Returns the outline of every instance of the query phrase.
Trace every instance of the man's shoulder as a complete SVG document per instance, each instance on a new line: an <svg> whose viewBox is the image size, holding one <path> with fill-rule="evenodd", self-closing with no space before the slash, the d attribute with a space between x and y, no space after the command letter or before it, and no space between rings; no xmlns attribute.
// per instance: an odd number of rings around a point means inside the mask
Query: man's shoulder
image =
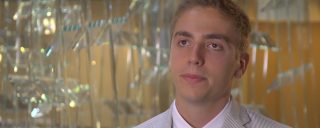
<svg viewBox="0 0 320 128"><path fill-rule="evenodd" d="M274 128L290 128L289 126L282 124L276 121L271 119L271 118L265 116L254 110L246 108L246 110L249 116L251 121L249 122L251 123L247 124L254 128L257 127Z"/></svg>
<svg viewBox="0 0 320 128"><path fill-rule="evenodd" d="M172 121L171 117L171 113L170 109L166 110L165 112L161 113L158 115L142 123L137 126L133 127L136 128L156 128L160 127L158 128L163 128L164 125L171 125Z"/></svg>

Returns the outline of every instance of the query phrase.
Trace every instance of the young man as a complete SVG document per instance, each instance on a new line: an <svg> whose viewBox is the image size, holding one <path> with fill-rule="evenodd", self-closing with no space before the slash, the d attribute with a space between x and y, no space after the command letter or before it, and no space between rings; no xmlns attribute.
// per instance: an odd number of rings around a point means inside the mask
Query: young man
<svg viewBox="0 0 320 128"><path fill-rule="evenodd" d="M282 128L289 127L272 120L264 116L249 110L239 105L231 96L232 80L241 78L246 70L249 59L249 55L246 51L248 44L247 40L250 29L249 20L242 10L230 0L183 0L178 9L173 22L171 38L171 52L169 65L176 92L176 97L170 108L163 113L137 126L137 128L189 128L193 127L198 128L240 128L244 127L257 128Z"/></svg>

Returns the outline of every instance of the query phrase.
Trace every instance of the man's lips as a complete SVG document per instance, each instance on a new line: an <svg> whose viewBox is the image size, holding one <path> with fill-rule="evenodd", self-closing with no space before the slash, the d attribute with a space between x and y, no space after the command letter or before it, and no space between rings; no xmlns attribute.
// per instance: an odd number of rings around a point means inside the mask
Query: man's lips
<svg viewBox="0 0 320 128"><path fill-rule="evenodd" d="M186 74L182 74L180 75L183 79L192 84L195 84L200 82L206 79L206 78L200 75L195 74L191 74L187 73Z"/></svg>

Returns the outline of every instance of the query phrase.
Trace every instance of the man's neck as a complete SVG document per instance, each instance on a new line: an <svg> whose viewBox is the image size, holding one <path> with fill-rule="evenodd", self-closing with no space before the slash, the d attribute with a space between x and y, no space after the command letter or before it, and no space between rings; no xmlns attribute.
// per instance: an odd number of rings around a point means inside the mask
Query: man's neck
<svg viewBox="0 0 320 128"><path fill-rule="evenodd" d="M230 97L228 96L226 97L224 97L216 101L212 102L208 102L202 103L196 102L196 103L179 99L177 97L176 101L176 105L177 109L180 114L191 126L196 128L200 128L207 124L207 123L218 115L223 109L228 102Z"/></svg>

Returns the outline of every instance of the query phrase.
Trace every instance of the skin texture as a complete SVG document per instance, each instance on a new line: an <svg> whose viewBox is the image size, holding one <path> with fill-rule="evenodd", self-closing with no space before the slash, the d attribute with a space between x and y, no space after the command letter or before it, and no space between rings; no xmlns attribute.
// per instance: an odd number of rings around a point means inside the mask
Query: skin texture
<svg viewBox="0 0 320 128"><path fill-rule="evenodd" d="M174 83L176 91L176 105L179 112L186 121L193 127L202 127L212 119L224 108L230 97L231 88L233 79L241 78L246 69L249 56L246 52L241 52L236 48L235 44L239 42L240 34L235 29L231 21L226 17L220 13L217 9L209 7L198 7L196 6L184 12L178 19L173 30L171 42L171 50L169 67Z"/></svg>

